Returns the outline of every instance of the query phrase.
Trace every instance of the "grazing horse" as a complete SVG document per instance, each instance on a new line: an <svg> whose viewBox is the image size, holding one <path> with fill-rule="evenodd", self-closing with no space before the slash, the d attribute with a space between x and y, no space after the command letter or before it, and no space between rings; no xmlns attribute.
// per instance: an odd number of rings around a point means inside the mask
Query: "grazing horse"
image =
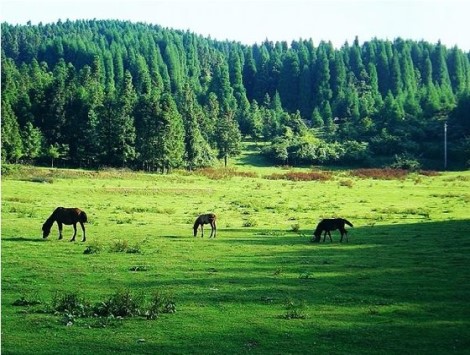
<svg viewBox="0 0 470 355"><path fill-rule="evenodd" d="M197 231L199 226L201 226L201 233L202 231L201 237L205 236L204 235L204 224L210 224L211 228L211 233L210 238L214 237L215 239L216 235L216 215L212 213L208 213L210 214L203 214L201 215L195 220L193 228L194 230L194 237L198 236L197 235Z"/></svg>
<svg viewBox="0 0 470 355"><path fill-rule="evenodd" d="M345 228L345 224L350 225L348 226L354 227L351 223L345 219L339 218L334 219L324 219L317 225L316 229L313 234L315 238L311 240L314 242L320 242L322 232L324 232L323 242L325 242L326 237L327 233L332 243L331 232L337 229L341 232L341 238L340 242L342 242L344 236L346 236L346 241L348 241L347 232Z"/></svg>
<svg viewBox="0 0 470 355"><path fill-rule="evenodd" d="M63 238L62 233L62 228L63 224L68 225L73 225L74 231L71 241L75 241L75 237L77 232L76 224L80 223L83 233L82 242L86 241L85 230L84 223L87 222L87 216L85 212L77 208L71 208L57 207L51 215L45 222L42 227L43 234L43 238L47 238L50 233L53 223L57 221L59 232L59 240Z"/></svg>

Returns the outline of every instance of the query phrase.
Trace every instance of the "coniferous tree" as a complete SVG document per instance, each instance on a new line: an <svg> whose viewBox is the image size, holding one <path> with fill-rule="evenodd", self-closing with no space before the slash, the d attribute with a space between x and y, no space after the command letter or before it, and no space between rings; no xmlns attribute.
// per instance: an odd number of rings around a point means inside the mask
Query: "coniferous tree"
<svg viewBox="0 0 470 355"><path fill-rule="evenodd" d="M121 88L119 96L115 99L109 97L104 109L106 111L104 120L101 125L101 131L104 136L104 151L107 162L117 166L125 166L126 163L132 161L135 157L135 129L133 115L132 115L136 99L136 94L133 87L131 73L126 71L123 84Z"/></svg>
<svg viewBox="0 0 470 355"><path fill-rule="evenodd" d="M300 80L300 66L298 57L294 51L290 50L286 55L280 75L279 84L279 94L281 98L283 103L283 107L292 112L298 108L298 104L300 85L299 78Z"/></svg>
<svg viewBox="0 0 470 355"><path fill-rule="evenodd" d="M156 160L161 172L169 172L174 168L179 167L183 164L184 150L184 129L181 114L178 112L176 104L171 95L165 93L161 96L159 107L159 113L157 123L157 143Z"/></svg>
<svg viewBox="0 0 470 355"><path fill-rule="evenodd" d="M20 129L17 120L9 102L2 97L1 110L2 123L1 126L1 136L2 140L1 149L2 162L17 162L23 155L23 147L22 138L20 134Z"/></svg>
<svg viewBox="0 0 470 355"><path fill-rule="evenodd" d="M313 130L328 147L323 146L331 158L337 143L344 150L357 149L350 139L369 139L372 151L377 154L393 154L392 147L432 158L438 150L441 121L452 115L452 121L461 122L454 115L464 116L461 100L470 89L470 66L468 54L456 48L448 49L440 43L435 44L399 39L393 41L376 39L360 44L357 38L352 44L335 50L330 43L321 42L316 49L311 40L273 43L267 40L259 45L249 46L227 41L219 42L184 31L176 31L146 24L115 21L68 21L44 26L14 26L2 23L2 126L4 161L17 161L24 153L28 130L39 130L43 139L45 149L61 147L66 162L73 166L83 165L142 166L148 169L171 169L174 165L156 160L158 123L163 113L160 104L164 94L179 102L176 111L181 113L185 138L201 136L213 148L217 147L217 125L227 114L237 122L242 133L259 137L258 122L262 122L261 130L264 138L273 141L288 128L294 136L288 145L292 151L301 146L298 157L313 159L317 155L306 152L313 146L299 123L313 119L320 126L319 114L324 123L323 128ZM197 146L184 141L184 158L187 165L196 166ZM183 89L191 91L193 105L189 113L183 103ZM389 120L399 111L400 120ZM183 164L176 156L175 167ZM456 148L464 140L459 136ZM29 161L35 153L29 150Z"/></svg>
<svg viewBox="0 0 470 355"><path fill-rule="evenodd" d="M202 107L200 107L193 92L188 84L186 84L183 90L183 94L181 106L182 107L181 112L184 123L185 135L184 141L185 143L185 159L188 170L192 170L199 167L210 166L214 159L214 155L210 146L200 131L200 122L204 122L204 113Z"/></svg>
<svg viewBox="0 0 470 355"><path fill-rule="evenodd" d="M239 130L238 125L234 118L233 113L229 112L224 112L217 122L216 131L216 142L218 150L218 157L224 160L224 166L227 166L229 157L238 155L240 151L241 135Z"/></svg>

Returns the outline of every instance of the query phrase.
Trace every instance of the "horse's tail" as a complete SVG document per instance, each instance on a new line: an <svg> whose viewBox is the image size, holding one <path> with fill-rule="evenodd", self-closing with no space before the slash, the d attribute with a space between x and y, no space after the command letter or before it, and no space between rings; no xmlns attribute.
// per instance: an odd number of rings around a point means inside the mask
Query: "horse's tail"
<svg viewBox="0 0 470 355"><path fill-rule="evenodd" d="M347 220L345 219L343 219L344 223L345 223L350 226L353 227L353 224Z"/></svg>
<svg viewBox="0 0 470 355"><path fill-rule="evenodd" d="M88 221L87 214L83 211L81 211L80 214L80 220L83 224L84 223Z"/></svg>

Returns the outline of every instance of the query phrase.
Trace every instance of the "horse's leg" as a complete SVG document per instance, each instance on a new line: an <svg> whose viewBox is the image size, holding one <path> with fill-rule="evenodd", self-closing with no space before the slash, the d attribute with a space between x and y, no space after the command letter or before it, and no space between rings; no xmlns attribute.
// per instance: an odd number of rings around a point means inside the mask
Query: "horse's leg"
<svg viewBox="0 0 470 355"><path fill-rule="evenodd" d="M211 233L210 238L214 237L215 238L216 229L215 222L213 222L209 225L211 225Z"/></svg>
<svg viewBox="0 0 470 355"><path fill-rule="evenodd" d="M62 234L63 224L61 222L57 221L59 232L59 239L60 241L63 237Z"/></svg>
<svg viewBox="0 0 470 355"><path fill-rule="evenodd" d="M82 242L85 242L86 241L85 228L84 224L85 223L81 222L80 223L82 229L83 235Z"/></svg>
<svg viewBox="0 0 470 355"><path fill-rule="evenodd" d="M345 237L345 242L348 242L348 233L346 229L344 230L344 234L346 238Z"/></svg>
<svg viewBox="0 0 470 355"><path fill-rule="evenodd" d="M347 232L344 228L340 228L341 237L340 242L344 241L343 240L343 237L345 234L347 239Z"/></svg>
<svg viewBox="0 0 470 355"><path fill-rule="evenodd" d="M201 238L203 238L204 234L204 224L201 224L201 229L202 235L201 233Z"/></svg>
<svg viewBox="0 0 470 355"><path fill-rule="evenodd" d="M325 229L323 236L323 242L325 242L326 238L327 231Z"/></svg>
<svg viewBox="0 0 470 355"><path fill-rule="evenodd" d="M76 227L76 223L73 224L74 233L71 240L70 239L71 243L73 241L75 241L75 239L77 231Z"/></svg>
<svg viewBox="0 0 470 355"><path fill-rule="evenodd" d="M332 232L328 231L328 235L331 243L332 243L332 240L331 233Z"/></svg>

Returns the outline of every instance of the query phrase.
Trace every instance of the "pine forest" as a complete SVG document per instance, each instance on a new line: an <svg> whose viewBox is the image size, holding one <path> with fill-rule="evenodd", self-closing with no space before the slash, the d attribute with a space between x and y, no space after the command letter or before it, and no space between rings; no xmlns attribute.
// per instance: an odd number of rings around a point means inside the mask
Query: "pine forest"
<svg viewBox="0 0 470 355"><path fill-rule="evenodd" d="M2 163L25 163L86 168L119 167L150 171L167 172L177 168L192 169L210 166L220 161L230 165L230 158L239 154L243 142L249 140L256 143L262 156L274 165L330 165L367 167L384 166L404 168L443 168L444 148L451 167L468 167L470 163L470 53L438 43L400 39L389 40L375 39L360 44L359 37L337 49L329 42L300 39L291 43L265 41L259 44L245 45L238 42L218 41L190 32L164 28L156 25L110 20L86 20L34 25L1 24L1 111Z"/></svg>

